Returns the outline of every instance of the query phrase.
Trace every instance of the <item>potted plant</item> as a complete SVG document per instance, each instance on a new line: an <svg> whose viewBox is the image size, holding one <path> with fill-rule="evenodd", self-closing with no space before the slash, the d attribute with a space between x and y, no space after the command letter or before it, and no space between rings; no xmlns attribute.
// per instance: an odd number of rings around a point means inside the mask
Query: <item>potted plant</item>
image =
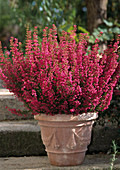
<svg viewBox="0 0 120 170"><path fill-rule="evenodd" d="M43 38L41 43L38 43L37 30L36 26L32 38L30 30L27 30L27 36L25 53L24 55L21 49L21 45L16 38L11 38L10 42L11 46L10 55L6 49L5 55L0 48L0 77L4 82L6 87L18 97L32 114L35 115L35 119L39 120L43 142L45 144L49 159L51 164L60 166L77 165L81 164L83 161L87 147L90 142L92 125L97 116L99 110L105 110L109 105L112 98L113 90L119 78L120 68L120 62L118 62L118 55L116 51L118 48L119 40L105 50L103 54L99 54L99 47L97 41L90 51L87 39L90 38L85 34L81 34L78 41L76 43L75 37L76 26L70 35L63 30L59 43L57 40L57 31L54 24L53 28L48 30L47 26L43 31ZM16 114L22 114L19 110L11 109L12 112Z"/></svg>

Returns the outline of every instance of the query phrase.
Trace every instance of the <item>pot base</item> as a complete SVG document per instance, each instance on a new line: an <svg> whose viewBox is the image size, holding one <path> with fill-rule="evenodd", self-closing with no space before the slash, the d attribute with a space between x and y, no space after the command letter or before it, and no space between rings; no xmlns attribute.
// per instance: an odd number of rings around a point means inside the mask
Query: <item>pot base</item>
<svg viewBox="0 0 120 170"><path fill-rule="evenodd" d="M76 166L82 164L84 160L85 156L85 152L80 152L82 153L76 153L66 154L62 154L48 153L48 156L50 164L56 166Z"/></svg>

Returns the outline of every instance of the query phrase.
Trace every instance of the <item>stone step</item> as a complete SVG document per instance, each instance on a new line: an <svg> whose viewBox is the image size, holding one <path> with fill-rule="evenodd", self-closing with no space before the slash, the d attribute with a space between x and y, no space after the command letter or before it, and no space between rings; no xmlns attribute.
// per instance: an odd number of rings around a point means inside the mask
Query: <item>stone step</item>
<svg viewBox="0 0 120 170"><path fill-rule="evenodd" d="M38 155L44 155L46 154L41 138L40 127L37 122L36 120L23 120L21 121L4 121L0 122L0 157L13 156L21 156Z"/></svg>
<svg viewBox="0 0 120 170"><path fill-rule="evenodd" d="M3 84L3 82L0 78L0 89L4 89Z"/></svg>
<svg viewBox="0 0 120 170"><path fill-rule="evenodd" d="M111 165L111 160L113 156L112 155L102 154L95 154L93 155L86 155L85 158L84 162L81 165L77 166L59 167L51 165L50 164L47 156L40 156L22 157L14 157L0 158L0 170L110 170ZM114 167L112 169L114 168L114 170L120 170L120 157L118 154L114 163Z"/></svg>
<svg viewBox="0 0 120 170"><path fill-rule="evenodd" d="M9 92L9 90L1 88L0 91L0 121L7 120L18 120L25 119L29 119L31 118L32 119L33 117L34 116L30 115L27 117L15 115L13 114L9 111L8 112L8 108L7 110L6 107L13 108L19 110L17 109L23 110L27 110L24 107L23 103L18 100L14 95L14 94Z"/></svg>
<svg viewBox="0 0 120 170"><path fill-rule="evenodd" d="M41 133L40 128L36 120L22 120L17 121L4 121L0 122L0 155L1 157L10 156L23 156L44 155L46 154L44 146L41 139ZM116 127L110 126L106 127L98 126L94 126L92 136L91 143L88 148L88 152L86 153L97 153L102 152L107 153L105 152L110 152L111 144L112 144L112 140L115 140L118 146L120 146L120 127Z"/></svg>

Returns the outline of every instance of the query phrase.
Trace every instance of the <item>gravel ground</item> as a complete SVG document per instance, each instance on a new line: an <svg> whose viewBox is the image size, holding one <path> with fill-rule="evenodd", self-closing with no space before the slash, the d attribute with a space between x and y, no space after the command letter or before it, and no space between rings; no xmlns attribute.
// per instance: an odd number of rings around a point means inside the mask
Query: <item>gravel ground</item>
<svg viewBox="0 0 120 170"><path fill-rule="evenodd" d="M112 155L98 154L94 154L96 155L86 155L86 157L82 165L69 167L58 167L50 165L48 160L47 156L41 156L23 157L1 157L0 160L0 170L107 170L111 167L110 166ZM120 154L119 156L118 154L117 159L115 162L114 169L116 170L120 170Z"/></svg>

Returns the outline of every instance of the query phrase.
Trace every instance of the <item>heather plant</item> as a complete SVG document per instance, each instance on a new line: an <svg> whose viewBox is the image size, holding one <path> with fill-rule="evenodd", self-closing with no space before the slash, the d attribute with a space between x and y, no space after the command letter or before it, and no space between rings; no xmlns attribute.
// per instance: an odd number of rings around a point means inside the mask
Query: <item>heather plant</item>
<svg viewBox="0 0 120 170"><path fill-rule="evenodd" d="M54 24L53 28L48 30L47 26L43 31L43 39L39 45L38 41L37 29L36 26L32 37L31 32L27 29L27 34L25 54L23 54L21 47L21 43L18 42L18 39L12 37L10 43L11 49L9 54L7 49L4 55L2 51L2 46L0 49L0 77L4 82L6 87L17 96L34 115L41 113L53 115L56 114L71 114L75 115L83 113L103 111L103 110L107 109L111 101L114 88L119 78L120 68L120 63L118 60L119 55L116 52L118 48L119 40L113 44L109 45L107 49L103 53L99 54L99 47L97 38L95 43L90 51L88 47L89 45L88 41L89 37L85 34L80 34L79 41L76 42L75 39L76 26L74 26L74 30L70 33L63 31L60 38L60 42L57 41L57 30ZM12 112L16 114L21 114L20 110L11 109Z"/></svg>

